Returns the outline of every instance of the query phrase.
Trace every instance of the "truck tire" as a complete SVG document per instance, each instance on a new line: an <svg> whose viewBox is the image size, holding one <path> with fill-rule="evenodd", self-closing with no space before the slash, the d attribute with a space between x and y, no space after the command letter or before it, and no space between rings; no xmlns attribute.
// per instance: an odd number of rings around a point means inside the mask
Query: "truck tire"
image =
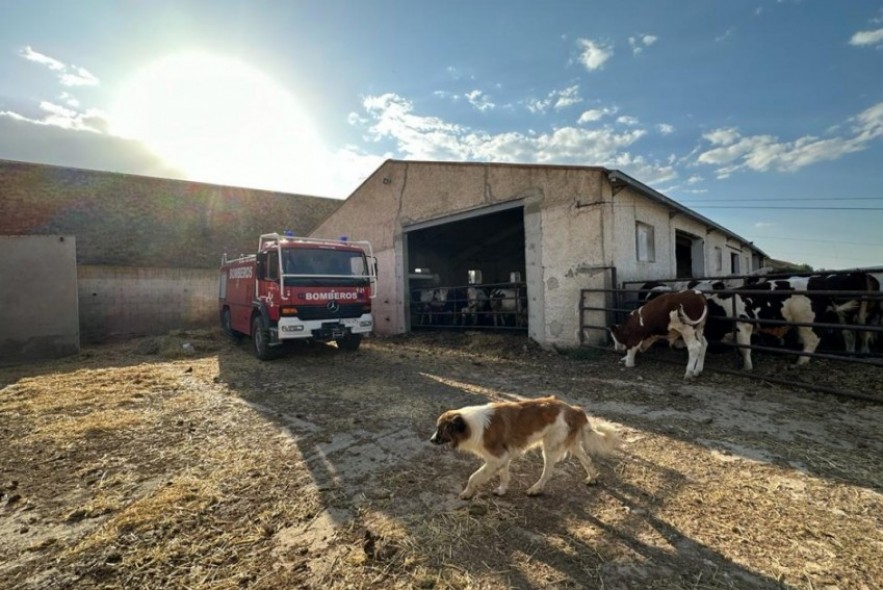
<svg viewBox="0 0 883 590"><path fill-rule="evenodd" d="M221 326L223 333L235 342L239 342L241 340L242 334L232 329L231 316L229 308L225 308L222 313L221 318Z"/></svg>
<svg viewBox="0 0 883 590"><path fill-rule="evenodd" d="M336 343L339 349L346 351L357 351L362 340L362 334L348 334L347 336L335 340Z"/></svg>
<svg viewBox="0 0 883 590"><path fill-rule="evenodd" d="M270 346L270 337L269 330L264 327L261 316L257 315L252 319L252 338L253 350L255 357L262 361L271 360L275 355L273 350Z"/></svg>

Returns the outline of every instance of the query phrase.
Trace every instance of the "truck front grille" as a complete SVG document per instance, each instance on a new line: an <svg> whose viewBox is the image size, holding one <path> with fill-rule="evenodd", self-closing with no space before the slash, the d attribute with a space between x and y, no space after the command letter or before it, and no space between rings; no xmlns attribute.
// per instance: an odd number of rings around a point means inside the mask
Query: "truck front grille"
<svg viewBox="0 0 883 590"><path fill-rule="evenodd" d="M298 306L298 312L297 317L304 321L333 319L350 318L358 318L363 314L364 304L341 304L336 312L332 312L325 305L319 306Z"/></svg>

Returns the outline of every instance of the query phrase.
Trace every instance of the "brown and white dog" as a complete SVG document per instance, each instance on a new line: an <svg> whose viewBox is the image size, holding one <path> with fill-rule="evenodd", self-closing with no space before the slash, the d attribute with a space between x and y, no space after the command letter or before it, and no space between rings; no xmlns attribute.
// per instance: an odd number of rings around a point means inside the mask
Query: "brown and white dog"
<svg viewBox="0 0 883 590"><path fill-rule="evenodd" d="M446 411L437 419L437 428L430 441L436 444L452 443L453 448L476 455L486 462L472 474L460 495L461 499L470 499L479 488L499 473L501 481L494 494L501 495L506 493L510 480L510 462L531 448L542 447L544 466L542 474L538 481L526 491L528 495L539 495L552 474L553 466L570 453L574 454L586 470L585 484L594 484L597 474L588 455L608 456L614 454L621 444L618 434L610 427L592 427L586 414L580 407L567 405L553 396L515 402L499 402Z"/></svg>

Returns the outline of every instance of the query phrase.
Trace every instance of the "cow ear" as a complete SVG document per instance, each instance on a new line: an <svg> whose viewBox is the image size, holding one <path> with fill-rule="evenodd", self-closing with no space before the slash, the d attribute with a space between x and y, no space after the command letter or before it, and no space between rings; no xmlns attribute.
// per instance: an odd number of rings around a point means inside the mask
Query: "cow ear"
<svg viewBox="0 0 883 590"><path fill-rule="evenodd" d="M461 433L465 432L467 428L466 422L462 416L458 414L451 423L455 432Z"/></svg>

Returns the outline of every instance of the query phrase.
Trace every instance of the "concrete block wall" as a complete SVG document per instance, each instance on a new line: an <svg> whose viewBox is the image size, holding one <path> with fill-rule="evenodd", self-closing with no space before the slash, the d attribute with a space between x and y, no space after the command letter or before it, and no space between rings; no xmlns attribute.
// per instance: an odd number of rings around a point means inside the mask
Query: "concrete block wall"
<svg viewBox="0 0 883 590"><path fill-rule="evenodd" d="M17 364L77 354L80 346L77 297L76 241L74 236L52 235L48 236L0 236L0 364Z"/></svg>
<svg viewBox="0 0 883 590"><path fill-rule="evenodd" d="M67 250L58 263L73 261L62 282L56 263L49 266L53 280L41 275L31 292L30 260L7 257L0 272L0 303L15 300L16 305L47 292L62 293L73 303L55 302L56 307L67 311L51 314L52 322L35 326L33 319L19 321L19 310L3 305L8 316L0 327L0 357L11 358L26 343L30 350L45 349L47 355L78 350L79 342L96 342L124 336L161 334L173 329L214 326L217 322L217 270L224 252L234 256L255 251L261 233L290 230L304 236L341 204L340 200L218 185L0 160L0 236L32 237L41 242L46 237L70 236ZM64 328L65 340L53 331ZM46 269L46 256L38 256Z"/></svg>
<svg viewBox="0 0 883 590"><path fill-rule="evenodd" d="M93 343L134 336L161 334L177 329L206 328L218 325L218 270L97 266L81 265L78 269L79 314L83 343Z"/></svg>
<svg viewBox="0 0 883 590"><path fill-rule="evenodd" d="M341 204L338 200L192 182L58 167L0 160L0 235L72 235L77 237L77 263L89 265L216 269L224 252L233 255L255 251L260 233L289 230L304 236Z"/></svg>

